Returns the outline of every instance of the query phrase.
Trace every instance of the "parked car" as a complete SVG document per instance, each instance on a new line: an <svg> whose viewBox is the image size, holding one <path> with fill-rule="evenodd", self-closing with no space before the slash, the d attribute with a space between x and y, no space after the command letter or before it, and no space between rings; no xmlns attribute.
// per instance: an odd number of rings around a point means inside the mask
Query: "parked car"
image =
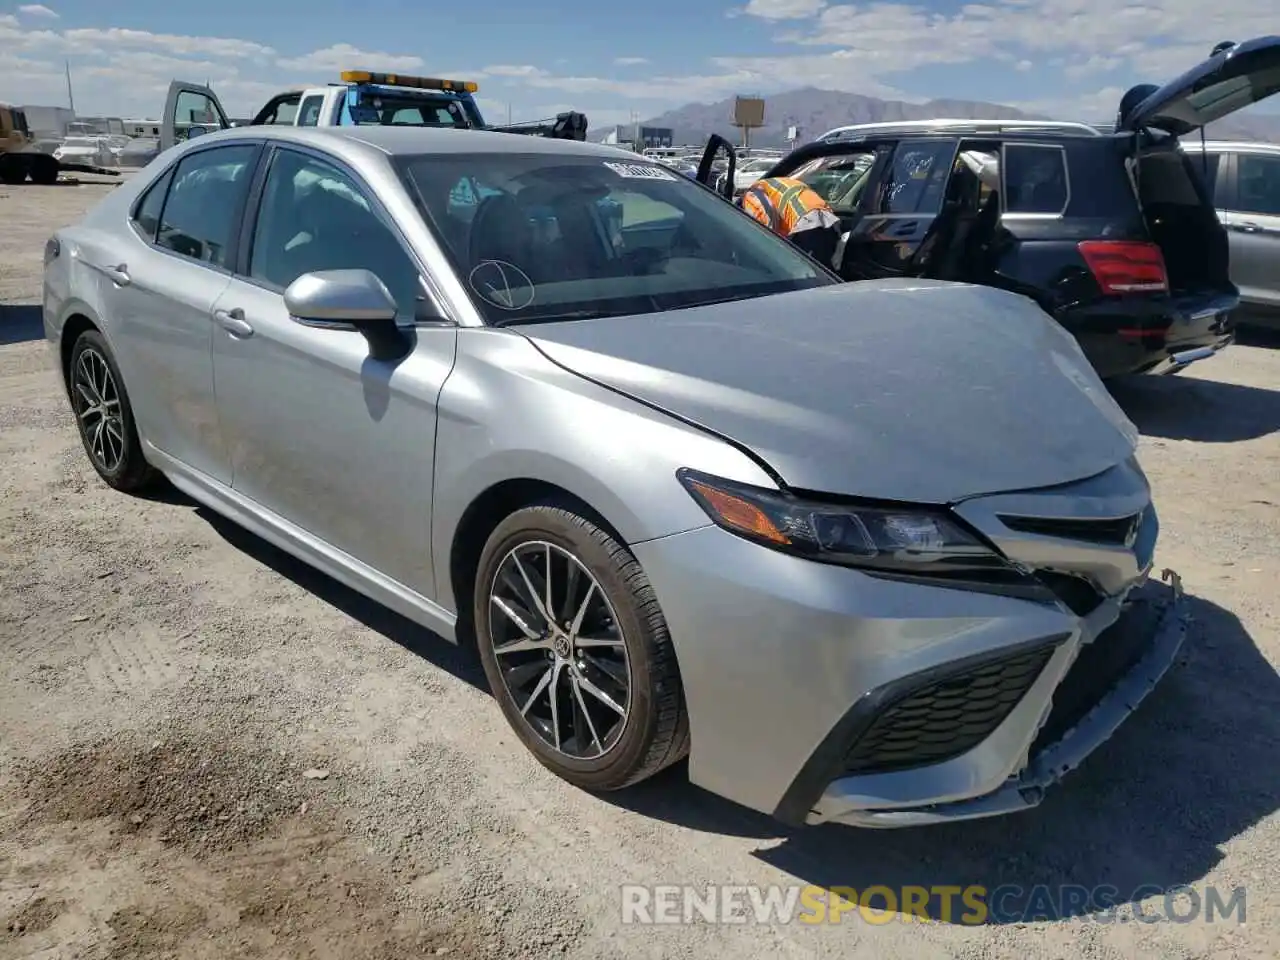
<svg viewBox="0 0 1280 960"><path fill-rule="evenodd" d="M1106 739L1170 665L1184 633L1176 591L1148 578L1159 522L1135 449L1137 435L1070 337L1028 299L996 289L913 280L849 285L691 179L606 146L461 129L251 127L210 133L172 148L46 245L44 319L90 463L109 486L134 492L162 474L195 500L452 641L476 643L492 690L516 734L548 769L585 789L614 790L644 779L687 753L693 782L791 823L911 824L1020 811Z"/></svg>
<svg viewBox="0 0 1280 960"><path fill-rule="evenodd" d="M1039 122L931 121L873 124L835 129L787 156L765 176L795 176L825 185L834 167L863 163L865 172L830 202L844 223L846 237L832 266L847 281L914 276L964 281L1010 290L1030 297L1074 335L1102 377L1145 371L1175 372L1231 343L1239 292L1229 275L1228 241L1198 174L1178 147L1177 139L1280 90L1280 38L1268 37L1218 48L1213 57L1161 88L1145 85L1130 92L1112 134L1084 124ZM708 146L708 153L727 153L729 142L717 136Z"/></svg>
<svg viewBox="0 0 1280 960"><path fill-rule="evenodd" d="M1196 168L1202 171L1213 195L1219 218L1227 228L1230 245L1230 276L1240 290L1241 308L1238 314L1241 322L1280 329L1280 145L1256 142L1198 141L1193 140L1182 145Z"/></svg>

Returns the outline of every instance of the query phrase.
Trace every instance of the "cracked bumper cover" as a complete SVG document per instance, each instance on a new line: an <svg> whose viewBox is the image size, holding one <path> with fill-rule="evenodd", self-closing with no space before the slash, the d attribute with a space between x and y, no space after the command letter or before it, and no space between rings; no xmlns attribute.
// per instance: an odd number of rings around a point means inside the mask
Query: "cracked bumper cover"
<svg viewBox="0 0 1280 960"><path fill-rule="evenodd" d="M878 809L859 805L856 778L837 779L830 783L807 817L807 824L834 822L862 827L895 828L918 826L1003 815L1033 808L1043 800L1046 790L1076 768L1117 730L1151 692L1173 664L1186 637L1189 620L1178 574L1165 570L1168 586L1150 581L1133 595L1154 606L1144 653L1079 720L1056 741L1031 754L1022 768L994 792L962 800L909 808ZM1051 705L1040 723L1046 722L1052 709ZM1123 617L1115 626L1124 629Z"/></svg>

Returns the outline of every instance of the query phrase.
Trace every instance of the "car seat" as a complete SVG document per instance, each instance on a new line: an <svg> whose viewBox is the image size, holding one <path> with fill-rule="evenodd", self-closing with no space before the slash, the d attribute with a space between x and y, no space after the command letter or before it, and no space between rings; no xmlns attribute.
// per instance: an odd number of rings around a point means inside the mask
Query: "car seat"
<svg viewBox="0 0 1280 960"><path fill-rule="evenodd" d="M468 245L469 262L468 271L486 261L502 261L513 265L530 275L534 257L534 237L528 214L511 194L501 193L484 198L479 204L471 221Z"/></svg>

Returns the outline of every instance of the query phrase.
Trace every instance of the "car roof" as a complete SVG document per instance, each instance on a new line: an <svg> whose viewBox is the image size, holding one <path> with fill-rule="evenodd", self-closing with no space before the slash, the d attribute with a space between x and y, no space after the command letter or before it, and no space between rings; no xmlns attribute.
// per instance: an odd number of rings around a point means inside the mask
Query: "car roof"
<svg viewBox="0 0 1280 960"><path fill-rule="evenodd" d="M1280 144L1267 142L1256 141L1205 140L1204 148L1211 152L1229 151L1237 152L1280 153ZM1201 150L1201 142L1197 139L1182 143L1183 150Z"/></svg>
<svg viewBox="0 0 1280 960"><path fill-rule="evenodd" d="M651 162L642 157L607 146L583 142L480 130L417 127L367 126L303 127L284 125L259 125L231 128L206 135L189 142L195 144L210 143L215 139L260 139L281 140L341 152L370 150L389 156L425 154L479 153L563 154L609 158L629 157L638 162Z"/></svg>
<svg viewBox="0 0 1280 960"><path fill-rule="evenodd" d="M908 134L921 135L966 135L999 138L1015 136L1024 137L1101 136L1104 132L1094 125L1068 121L1047 121L1017 120L1008 121L938 118L925 120L901 121L887 121L849 125L832 129L821 136L818 140L870 139Z"/></svg>

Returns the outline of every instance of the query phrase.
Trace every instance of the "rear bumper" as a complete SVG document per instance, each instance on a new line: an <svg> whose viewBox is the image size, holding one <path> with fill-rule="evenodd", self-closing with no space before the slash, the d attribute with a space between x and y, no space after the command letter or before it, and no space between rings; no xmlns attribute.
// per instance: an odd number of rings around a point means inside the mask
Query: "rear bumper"
<svg viewBox="0 0 1280 960"><path fill-rule="evenodd" d="M1241 301L1234 291L1201 292L1151 299L1113 299L1090 305L1066 308L1056 318L1075 337L1101 377L1105 378L1140 372L1164 373L1175 372L1199 360L1212 356L1230 344L1235 337L1235 313Z"/></svg>

